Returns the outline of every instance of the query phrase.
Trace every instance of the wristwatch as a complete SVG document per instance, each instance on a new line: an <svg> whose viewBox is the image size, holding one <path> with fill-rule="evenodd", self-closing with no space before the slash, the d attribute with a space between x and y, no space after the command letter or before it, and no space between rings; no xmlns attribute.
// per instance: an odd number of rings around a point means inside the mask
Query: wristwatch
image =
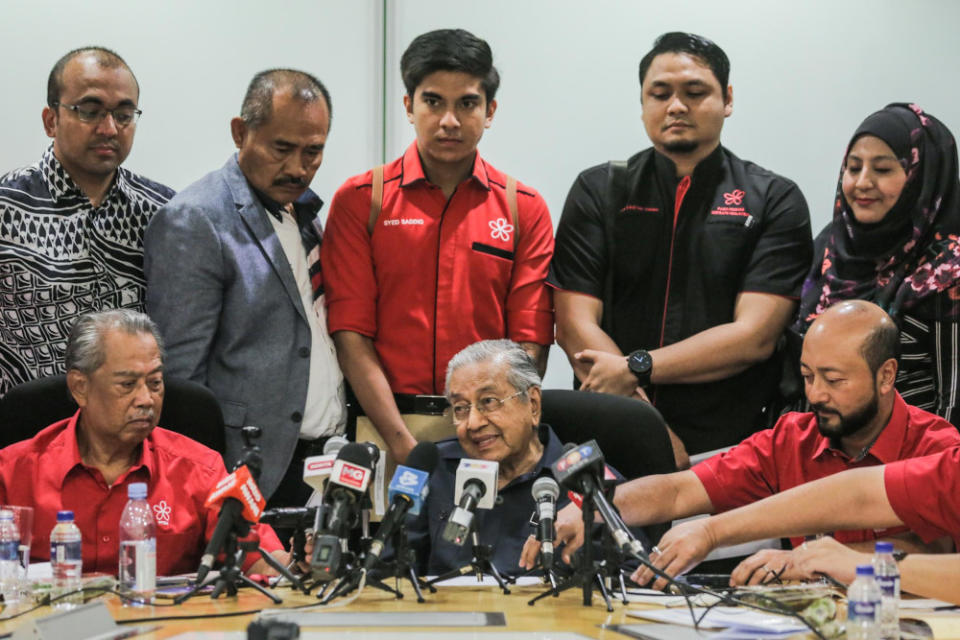
<svg viewBox="0 0 960 640"><path fill-rule="evenodd" d="M627 357L627 362L629 370L637 377L639 387L645 387L650 384L653 364L653 360L651 354L646 350L641 349L631 352Z"/></svg>

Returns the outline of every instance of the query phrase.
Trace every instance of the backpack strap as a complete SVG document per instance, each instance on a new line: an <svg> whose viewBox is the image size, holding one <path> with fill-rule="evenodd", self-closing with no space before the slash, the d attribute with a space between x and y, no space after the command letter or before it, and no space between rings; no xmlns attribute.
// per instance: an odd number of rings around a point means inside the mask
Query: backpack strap
<svg viewBox="0 0 960 640"><path fill-rule="evenodd" d="M506 187L506 193L508 202L508 206L511 216L514 229L514 251L516 251L518 245L520 232L518 218L519 220L517 196L517 180L513 177L507 174Z"/></svg>
<svg viewBox="0 0 960 640"><path fill-rule="evenodd" d="M373 169L372 186L372 193L369 216L367 227L369 235L372 235L378 218L382 210L384 179L384 166L380 165Z"/></svg>
<svg viewBox="0 0 960 640"><path fill-rule="evenodd" d="M614 333L613 321L614 277L614 271L611 257L613 253L616 240L614 230L616 217L627 198L629 194L628 174L627 170L628 166L626 161L609 161L608 166L606 197L606 209L603 213L603 227L608 258L605 270L603 302L603 314L601 320L601 328L611 337Z"/></svg>

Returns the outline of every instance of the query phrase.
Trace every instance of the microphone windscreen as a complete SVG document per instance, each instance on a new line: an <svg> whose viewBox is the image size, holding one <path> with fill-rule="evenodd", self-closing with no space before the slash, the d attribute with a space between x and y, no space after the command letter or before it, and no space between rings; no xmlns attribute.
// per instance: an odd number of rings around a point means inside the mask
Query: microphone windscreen
<svg viewBox="0 0 960 640"><path fill-rule="evenodd" d="M323 453L325 455L339 453L337 452L350 442L343 436L333 436L324 444Z"/></svg>
<svg viewBox="0 0 960 640"><path fill-rule="evenodd" d="M550 496L555 500L559 497L560 490L558 484L553 478L547 477L540 477L534 483L532 489L532 495L535 500L538 500L543 497Z"/></svg>
<svg viewBox="0 0 960 640"><path fill-rule="evenodd" d="M438 464L439 458L438 448L434 442L428 441L424 441L417 444L411 451L406 461L405 466L432 474Z"/></svg>
<svg viewBox="0 0 960 640"><path fill-rule="evenodd" d="M372 468L374 464L374 459L370 451L364 444L356 443L348 443L338 452L337 459L358 465L368 469Z"/></svg>

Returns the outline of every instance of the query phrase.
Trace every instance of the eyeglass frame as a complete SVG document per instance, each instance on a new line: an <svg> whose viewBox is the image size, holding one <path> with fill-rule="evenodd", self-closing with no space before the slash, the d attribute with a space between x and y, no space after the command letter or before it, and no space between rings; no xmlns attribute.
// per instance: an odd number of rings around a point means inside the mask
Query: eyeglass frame
<svg viewBox="0 0 960 640"><path fill-rule="evenodd" d="M529 389L524 389L502 399L494 396L486 396L480 400L495 400L499 403L495 408L489 409L484 409L473 403L468 403L459 405L455 405L451 403L450 408L451 417L454 423L460 423L468 420L472 409L474 409L482 415L486 415L500 411L508 400L512 399L527 393ZM457 418L457 407L466 409L467 413L462 418Z"/></svg>
<svg viewBox="0 0 960 640"><path fill-rule="evenodd" d="M126 123L122 123L117 119L116 112L123 109L130 109L130 105L123 105L110 109L98 105L95 112L101 115L92 117L88 120L80 113L83 108L82 104L68 104L57 101L51 106L58 107L62 107L70 111L82 122L86 124L98 124L104 121L108 113L118 128L124 128L137 123L143 112L134 106L132 110L133 115L131 121Z"/></svg>

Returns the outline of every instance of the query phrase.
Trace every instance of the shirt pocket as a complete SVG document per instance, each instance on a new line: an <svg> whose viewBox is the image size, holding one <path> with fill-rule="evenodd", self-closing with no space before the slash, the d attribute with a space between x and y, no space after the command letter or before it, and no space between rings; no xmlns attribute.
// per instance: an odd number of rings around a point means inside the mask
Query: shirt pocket
<svg viewBox="0 0 960 640"><path fill-rule="evenodd" d="M512 277L515 256L513 251L499 247L478 242L473 242L469 254L469 263L468 268L469 294L476 306L483 306L505 301Z"/></svg>
<svg viewBox="0 0 960 640"><path fill-rule="evenodd" d="M710 278L739 287L746 267L750 260L756 243L758 223L752 216L725 216L715 215L709 217L703 227L700 245L700 253L704 258L703 264L709 265Z"/></svg>

